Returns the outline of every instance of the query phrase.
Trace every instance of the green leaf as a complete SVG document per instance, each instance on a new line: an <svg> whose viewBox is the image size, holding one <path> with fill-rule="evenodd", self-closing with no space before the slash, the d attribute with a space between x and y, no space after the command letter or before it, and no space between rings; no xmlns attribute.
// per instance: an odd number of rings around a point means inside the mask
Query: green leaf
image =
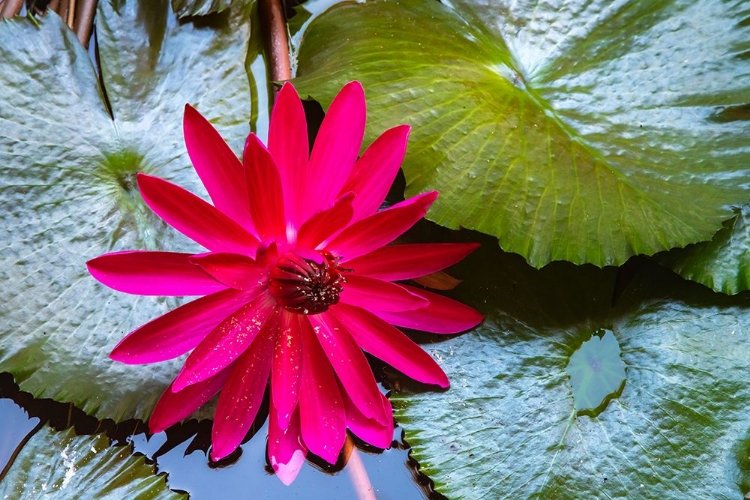
<svg viewBox="0 0 750 500"><path fill-rule="evenodd" d="M36 433L21 450L0 483L0 497L21 500L29 500L42 498L67 499L116 499L149 500L186 499L187 495L174 493L166 487L165 475L155 475L154 466L146 464L143 456L131 456L130 446L112 447L107 437L101 434L77 437L73 429L57 433L46 425Z"/></svg>
<svg viewBox="0 0 750 500"><path fill-rule="evenodd" d="M178 305L180 300L131 296L109 290L89 276L84 262L108 251L141 248L189 251L199 248L164 224L144 206L135 184L135 173L142 170L168 179L198 193L204 192L187 156L182 137L182 116L185 103L191 103L212 121L238 152L248 131L251 102L245 63L249 36L249 13L238 9L198 21L178 21L166 2L127 2L108 0L98 2L97 35L106 101L86 51L53 12L40 19L18 18L0 23L0 118L0 237L4 243L0 258L0 370L12 372L22 389L36 396L71 402L102 419L145 418L180 365L180 360L148 366L129 366L111 361L107 354L126 333Z"/></svg>
<svg viewBox="0 0 750 500"><path fill-rule="evenodd" d="M580 348L571 355L566 370L570 377L575 408L579 415L590 413L594 417L603 410L611 397L615 396L622 387L626 379L625 366L621 358L621 351L617 340L611 331L605 331L601 337L596 335L582 344Z"/></svg>
<svg viewBox="0 0 750 500"><path fill-rule="evenodd" d="M232 0L171 0L172 9L177 15L180 18L192 16L201 16L215 13L219 13L229 8L232 3Z"/></svg>
<svg viewBox="0 0 750 500"><path fill-rule="evenodd" d="M746 202L750 178L750 120L746 111L750 100L750 12L742 1L707 0L656 2L570 1L562 8L553 3L470 0L442 3L413 0L340 3L313 21L304 34L299 51L296 85L303 95L308 94L327 105L344 82L355 79L362 81L368 98L368 141L387 128L405 122L414 126L404 167L408 195L435 189L442 194L427 216L443 226L472 228L498 237L501 248L521 254L536 268L555 260L604 265L624 263L631 255L646 254L709 239L730 215L732 207Z"/></svg>
<svg viewBox="0 0 750 500"><path fill-rule="evenodd" d="M435 480L438 491L454 499L582 498L741 499L747 490L747 460L741 461L750 427L750 296L729 298L688 282L651 263L643 264L614 307L610 305L615 285L614 274L556 263L535 272L514 260L485 251L475 273L463 272L463 299L484 308L488 318L477 330L428 346L450 377L452 388L442 393L393 394L398 419L423 471ZM598 416L577 415L577 402L566 369L576 348L598 328L609 329L622 350L622 360L627 367L627 379L622 390Z"/></svg>
<svg viewBox="0 0 750 500"><path fill-rule="evenodd" d="M725 222L724 227L716 233L711 241L692 245L682 249L676 249L658 257L659 262L669 267L687 279L701 283L717 291L729 294L735 294L750 289L750 228L747 223L750 218L750 204L746 204L742 208L737 210L737 215L732 219Z"/></svg>

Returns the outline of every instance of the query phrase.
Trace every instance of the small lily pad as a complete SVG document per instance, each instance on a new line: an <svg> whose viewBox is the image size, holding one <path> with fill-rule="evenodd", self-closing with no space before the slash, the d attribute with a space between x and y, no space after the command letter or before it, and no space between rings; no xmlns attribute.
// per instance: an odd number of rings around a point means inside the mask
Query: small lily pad
<svg viewBox="0 0 750 500"><path fill-rule="evenodd" d="M597 414L604 410L611 399L619 393L625 382L626 375L624 362L622 361L620 346L612 331L603 330L603 336L594 335L591 339L583 343L580 348L573 353L566 369L573 389L574 407L579 414Z"/></svg>

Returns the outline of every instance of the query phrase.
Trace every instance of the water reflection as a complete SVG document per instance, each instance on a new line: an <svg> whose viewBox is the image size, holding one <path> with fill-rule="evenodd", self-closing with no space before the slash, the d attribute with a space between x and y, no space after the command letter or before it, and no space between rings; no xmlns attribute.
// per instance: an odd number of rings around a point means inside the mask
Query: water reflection
<svg viewBox="0 0 750 500"><path fill-rule="evenodd" d="M248 498L248 492L253 492L252 498L317 499L354 499L361 498L354 484L351 464L342 469L342 460L335 468L320 461L308 461L293 484L287 487L274 477L265 457L266 440L257 438L268 434L264 424L253 439L242 445L240 454L230 465L222 467L209 465L201 441L208 441L209 426L205 425L165 453L160 452L167 445L167 436L163 433L147 438L144 433L132 437L134 449L152 459L155 455L158 471L168 473L168 483L172 489L190 492L191 498L197 500L215 498L218 490L227 498ZM358 449L354 451L361 460L377 499L423 499L429 497L412 479L414 472L406 465L408 452L398 438L402 432L398 428L396 439L397 448L380 453L371 453ZM198 423L193 421L190 426Z"/></svg>

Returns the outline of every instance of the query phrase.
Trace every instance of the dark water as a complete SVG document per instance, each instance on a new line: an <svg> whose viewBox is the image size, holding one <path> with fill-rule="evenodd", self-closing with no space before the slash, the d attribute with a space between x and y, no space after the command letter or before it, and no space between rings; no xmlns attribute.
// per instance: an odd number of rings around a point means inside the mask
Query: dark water
<svg viewBox="0 0 750 500"><path fill-rule="evenodd" d="M416 464L408 457L408 448L401 438L402 430L396 427L392 449L382 452L358 442L345 467L342 460L334 467L313 458L306 463L295 482L289 487L285 486L272 474L265 457L266 433L265 425L233 455L218 465L209 465L206 452L210 443L210 422L188 421L169 430L149 437L142 422L133 420L118 425L111 421L97 421L71 405L33 398L19 390L8 373L0 375L0 469L3 475L12 464L13 457L28 439L45 424L59 430L74 426L79 434L107 433L114 445L129 446L137 453L143 454L156 464L157 472L167 474L168 485L175 490L189 492L191 499L340 499L416 500L443 498L430 490L429 479L418 473ZM375 496L362 496L370 487Z"/></svg>

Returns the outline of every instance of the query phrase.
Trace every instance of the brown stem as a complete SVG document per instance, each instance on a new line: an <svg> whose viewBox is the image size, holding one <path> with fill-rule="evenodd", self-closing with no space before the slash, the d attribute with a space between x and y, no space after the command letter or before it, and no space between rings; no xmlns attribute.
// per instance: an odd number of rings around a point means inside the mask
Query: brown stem
<svg viewBox="0 0 750 500"><path fill-rule="evenodd" d="M270 60L271 78L272 81L285 81L291 79L291 72L289 54L289 49L284 12L281 5L280 0L259 0L259 13L265 34L265 39Z"/></svg>
<svg viewBox="0 0 750 500"><path fill-rule="evenodd" d="M70 0L69 5L69 9L67 15L66 23L70 29L73 29L74 25L75 16L76 10L76 0Z"/></svg>
<svg viewBox="0 0 750 500"><path fill-rule="evenodd" d="M79 11L75 21L75 32L82 45L88 48L88 46L92 31L94 18L97 4L97 0L81 0L79 7Z"/></svg>
<svg viewBox="0 0 750 500"><path fill-rule="evenodd" d="M2 5L2 8L0 12L0 18L9 18L15 16L19 14L22 8L23 4L23 0L5 0Z"/></svg>
<svg viewBox="0 0 750 500"><path fill-rule="evenodd" d="M68 15L69 5L69 0L60 0L59 8L58 8L57 12L61 18L66 19Z"/></svg>

